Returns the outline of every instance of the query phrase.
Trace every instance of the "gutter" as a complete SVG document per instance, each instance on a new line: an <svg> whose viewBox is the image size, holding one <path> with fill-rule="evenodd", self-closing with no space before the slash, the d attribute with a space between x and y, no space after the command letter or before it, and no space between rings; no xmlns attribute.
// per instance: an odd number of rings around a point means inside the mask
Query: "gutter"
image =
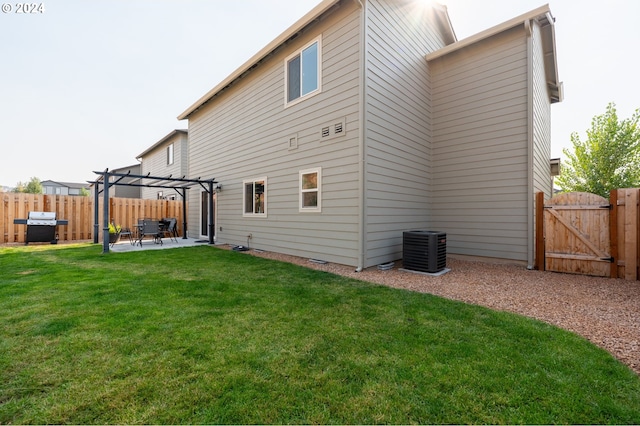
<svg viewBox="0 0 640 426"><path fill-rule="evenodd" d="M534 269L534 252L535 248L534 243L534 234L535 230L534 223L534 175L534 133L533 129L534 123L533 116L534 112L533 87L533 60L532 56L533 52L533 30L531 26L534 25L530 20L524 22L527 39L527 56L528 60L527 67L527 83L528 87L527 94L527 156L528 154L527 190L527 269L531 270Z"/></svg>

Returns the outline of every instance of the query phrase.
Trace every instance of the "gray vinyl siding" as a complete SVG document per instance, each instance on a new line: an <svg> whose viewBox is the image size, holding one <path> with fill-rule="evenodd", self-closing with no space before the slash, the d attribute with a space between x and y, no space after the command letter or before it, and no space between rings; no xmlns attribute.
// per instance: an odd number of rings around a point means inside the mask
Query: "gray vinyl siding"
<svg viewBox="0 0 640 426"><path fill-rule="evenodd" d="M181 177L188 174L188 141L186 133L176 133L173 137L160 145L142 158L141 163L142 174L145 175L149 173L153 176L166 177L166 176ZM160 190L164 197L175 195L177 201L182 199L175 190L159 188L150 188L142 187L142 199L156 199ZM174 145L174 163L170 165L167 164L167 147L173 143Z"/></svg>
<svg viewBox="0 0 640 426"><path fill-rule="evenodd" d="M541 37L541 32L538 24L534 22L532 25L532 50L531 59L532 63L533 117L533 178L534 192L543 191L547 199L551 197L552 193L550 169L550 148L551 144L550 101L544 67L544 56Z"/></svg>
<svg viewBox="0 0 640 426"><path fill-rule="evenodd" d="M447 251L451 253L519 260L527 260L528 184L528 135L527 42L523 27L518 27L479 42L471 48L464 48L430 61L433 83L433 139L431 228L447 233Z"/></svg>
<svg viewBox="0 0 640 426"><path fill-rule="evenodd" d="M250 247L351 265L357 265L358 249L358 154L359 116L358 112L359 74L359 9L355 3L346 2L343 6L309 27L305 31L192 115L189 120L189 155L190 175L216 179L223 187L217 196L216 242L237 245L247 245L247 236L251 234ZM293 106L284 108L284 58L322 34L322 92ZM322 167L322 211L318 213L299 213L299 170ZM267 217L243 217L243 180L267 178L266 201ZM196 237L200 231L200 189L193 189L189 195L189 234ZM321 141L321 128L345 119L346 135ZM290 150L288 143L291 136L297 137L298 148Z"/></svg>
<svg viewBox="0 0 640 426"><path fill-rule="evenodd" d="M415 4L407 1L372 0L367 2L366 102L365 163L365 267L402 258L402 232L411 229L424 229L429 224L430 154L430 78L425 55L444 46L438 24L429 16L423 16L421 20L416 20Z"/></svg>
<svg viewBox="0 0 640 426"><path fill-rule="evenodd" d="M141 199L141 188L134 186L119 185L115 185L110 187L109 191L110 197L127 198L132 198ZM116 169L111 170L111 172L122 173L128 173L132 174L137 175L141 174L140 164L137 164L130 167L127 167ZM134 183L135 179L125 177L119 182L127 183L131 182Z"/></svg>

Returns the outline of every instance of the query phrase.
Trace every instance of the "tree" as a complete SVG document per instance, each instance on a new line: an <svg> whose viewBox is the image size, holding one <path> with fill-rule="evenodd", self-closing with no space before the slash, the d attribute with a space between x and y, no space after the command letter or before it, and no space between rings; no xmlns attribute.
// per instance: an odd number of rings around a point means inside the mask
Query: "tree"
<svg viewBox="0 0 640 426"><path fill-rule="evenodd" d="M22 193L41 194L44 192L43 187L40 180L36 177L32 177L28 183L20 182L17 183L14 192L18 193Z"/></svg>
<svg viewBox="0 0 640 426"><path fill-rule="evenodd" d="M614 103L609 103L605 113L594 117L591 124L591 129L587 131L587 137L585 141L581 141L577 132L572 133L571 140L573 147L573 152L565 148L563 152L567 159L562 168L560 176L554 181L565 191L574 191L595 193L608 199L611 189L635 187L640 186L640 109L636 110L631 118L619 121Z"/></svg>

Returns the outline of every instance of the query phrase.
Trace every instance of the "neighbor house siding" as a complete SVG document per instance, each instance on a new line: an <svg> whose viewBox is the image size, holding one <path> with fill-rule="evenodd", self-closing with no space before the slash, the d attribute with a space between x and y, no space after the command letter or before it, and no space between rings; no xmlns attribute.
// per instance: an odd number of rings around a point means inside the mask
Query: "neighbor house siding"
<svg viewBox="0 0 640 426"><path fill-rule="evenodd" d="M188 146L188 138L186 132L176 132L173 137L160 145L144 156L141 160L141 174L145 175L149 173L153 176L164 177L171 176L175 178L180 178L188 174L188 160L187 156ZM144 187L142 190L142 199L154 199L158 197L158 193L162 192L162 197L175 196L176 200L181 200L181 197L175 190L163 188L148 188ZM172 144L174 145L174 160L173 164L167 164L167 147Z"/></svg>
<svg viewBox="0 0 640 426"><path fill-rule="evenodd" d="M429 221L430 159L430 77L425 55L444 46L444 41L432 11L412 1L371 0L367 2L366 102L365 163L365 267L402 258L402 231L426 227Z"/></svg>
<svg viewBox="0 0 640 426"><path fill-rule="evenodd" d="M346 2L343 6L322 18L251 71L189 117L190 159L190 176L214 177L223 187L217 196L216 238L218 243L247 244L254 248L354 265L357 261L358 247L358 150L359 120L358 110L359 76L359 9L355 3ZM320 35L322 36L322 92L288 108L284 107L284 59ZM318 213L300 213L299 208L299 171L322 167L322 211ZM266 201L266 217L243 217L243 180L267 178ZM190 191L189 224L191 237L199 233L200 211L200 190ZM344 135L326 140L321 139L322 128L343 121L347 130ZM288 140L293 137L297 138L297 148L290 149Z"/></svg>
<svg viewBox="0 0 640 426"><path fill-rule="evenodd" d="M476 43L472 48L463 48L430 61L433 80L433 151L432 174L433 187L431 228L447 233L447 252L452 253L520 260L527 260L528 186L528 78L527 41L524 29L520 26Z"/></svg>
<svg viewBox="0 0 640 426"><path fill-rule="evenodd" d="M110 197L127 198L141 198L141 188L136 186L119 185L115 185L110 187L109 191ZM111 172L137 175L141 175L141 167L139 163L131 166L111 170ZM124 183L140 183L137 179L125 177L118 181ZM118 179L120 178L112 177L114 179Z"/></svg>

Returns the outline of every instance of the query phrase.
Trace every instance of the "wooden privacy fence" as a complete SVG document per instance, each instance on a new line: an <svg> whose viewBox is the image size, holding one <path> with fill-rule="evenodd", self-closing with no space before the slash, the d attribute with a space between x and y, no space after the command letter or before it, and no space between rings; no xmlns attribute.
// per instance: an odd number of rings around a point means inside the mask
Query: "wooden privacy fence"
<svg viewBox="0 0 640 426"><path fill-rule="evenodd" d="M618 189L611 191L609 199L593 194L577 192L560 194L545 202L543 193L538 193L536 200L536 268L542 270L617 278L623 278L629 280L638 280L640 228L639 223L639 208L640 188Z"/></svg>
<svg viewBox="0 0 640 426"><path fill-rule="evenodd" d="M26 225L17 225L13 223L14 219L27 218L29 211L39 211L56 212L57 219L67 219L70 223L65 226L58 226L59 241L81 241L92 240L94 235L94 203L92 197L13 193L0 193L0 243L25 243ZM182 214L183 206L182 201L121 198L109 198L110 221L125 227L132 228L138 219L147 218L158 219L168 217L176 217L178 224L178 232L182 235ZM102 198L99 202L98 240L102 239Z"/></svg>

